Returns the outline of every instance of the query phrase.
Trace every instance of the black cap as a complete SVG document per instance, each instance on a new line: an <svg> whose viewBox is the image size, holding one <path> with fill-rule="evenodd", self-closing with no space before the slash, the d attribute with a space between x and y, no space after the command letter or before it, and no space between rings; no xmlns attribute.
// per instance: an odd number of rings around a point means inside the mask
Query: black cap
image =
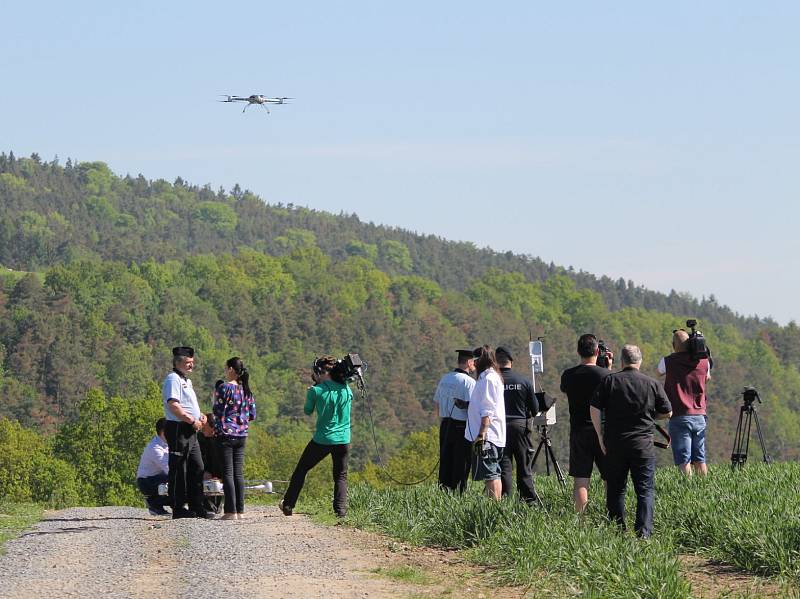
<svg viewBox="0 0 800 599"><path fill-rule="evenodd" d="M174 357L186 357L190 358L194 357L194 350L192 347L184 346L179 346L172 349L172 353Z"/></svg>
<svg viewBox="0 0 800 599"><path fill-rule="evenodd" d="M459 360L465 360L472 359L474 356L473 350L469 349L459 349L455 351L458 355Z"/></svg>
<svg viewBox="0 0 800 599"><path fill-rule="evenodd" d="M504 356L508 361L513 361L513 357L509 349L504 346L498 346L495 351L496 357L501 360Z"/></svg>
<svg viewBox="0 0 800 599"><path fill-rule="evenodd" d="M479 346L473 350L473 357L477 359L478 357L479 359L483 352L483 347Z"/></svg>

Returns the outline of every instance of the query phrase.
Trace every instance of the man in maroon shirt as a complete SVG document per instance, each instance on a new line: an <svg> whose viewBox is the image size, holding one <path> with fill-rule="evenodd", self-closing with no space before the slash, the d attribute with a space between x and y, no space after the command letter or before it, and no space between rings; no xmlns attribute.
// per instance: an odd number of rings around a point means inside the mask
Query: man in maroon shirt
<svg viewBox="0 0 800 599"><path fill-rule="evenodd" d="M693 357L689 351L689 335L684 329L674 330L672 342L674 352L661 360L658 366L658 373L665 377L664 386L672 407L673 415L669 423L669 430L672 441L671 445L675 464L686 476L691 476L692 470L699 475L707 475L707 468L705 454L705 434L707 421L706 408L706 383L710 376L710 363L707 358Z"/></svg>

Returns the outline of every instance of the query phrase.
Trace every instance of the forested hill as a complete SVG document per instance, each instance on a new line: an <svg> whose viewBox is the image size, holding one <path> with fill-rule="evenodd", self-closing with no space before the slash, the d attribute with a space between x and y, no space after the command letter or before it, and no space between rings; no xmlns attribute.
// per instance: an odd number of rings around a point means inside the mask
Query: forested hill
<svg viewBox="0 0 800 599"><path fill-rule="evenodd" d="M18 270L35 270L85 257L124 261L180 259L188 255L229 253L246 246L269 255L285 255L294 238L312 232L319 248L337 262L353 255L367 257L378 269L391 274L411 274L431 279L443 288L464 291L474 279L494 268L523 274L529 282L540 282L555 274L564 274L579 286L599 293L610 310L626 307L639 307L678 314L692 314L711 323L733 323L742 331L752 332L773 321L740 316L711 297L700 301L684 293L662 294L621 279L616 280L543 262L537 257L477 248L473 243L449 241L433 235L422 235L401 229L361 222L356 214L332 214L289 205L268 205L249 191L242 191L237 184L231 192L189 185L179 178L172 184L162 180L150 181L141 176L116 177L104 163L44 163L36 156L18 160L12 154L0 154L0 190L4 204L4 216L0 233L0 264Z"/></svg>
<svg viewBox="0 0 800 599"><path fill-rule="evenodd" d="M381 446L391 451L407 433L435 423L430 399L439 376L452 365L456 347L503 343L523 355L530 333L546 336L544 388L557 393L559 372L575 362L574 343L580 332L593 331L617 349L627 341L642 345L646 371L653 372L660 356L670 352L671 331L690 317L698 317L716 356L711 405L711 453L718 460L727 456L743 385L756 385L764 401L762 417L774 456L793 459L800 455L800 328L736 315L713 301L650 292L633 284L566 270L530 257L498 253L471 245L360 222L355 215L335 215L288 206L271 206L237 187L228 193L186 184L116 176L102 163L59 164L1 154L0 159L0 265L0 360L2 367L0 414L46 432L77 419L80 404L95 387L108 397L137 398L150 394L169 368L169 347L183 343L197 347L199 367L193 379L205 404L226 358L238 353L248 362L259 404L259 428L275 435L307 435L308 421L301 416L309 364L316 353L358 351L369 363L368 377ZM367 455L364 403L357 403L354 455L362 464ZM566 457L566 434L555 440ZM524 373L526 356L519 355L518 365Z"/></svg>

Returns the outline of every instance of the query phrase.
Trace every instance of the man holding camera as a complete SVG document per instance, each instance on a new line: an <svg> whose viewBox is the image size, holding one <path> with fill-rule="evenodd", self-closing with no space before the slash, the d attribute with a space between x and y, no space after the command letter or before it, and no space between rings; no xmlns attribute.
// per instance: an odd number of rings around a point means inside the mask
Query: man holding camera
<svg viewBox="0 0 800 599"><path fill-rule="evenodd" d="M669 401L661 383L640 372L642 357L641 349L634 345L625 345L621 352L623 370L606 376L598 386L590 401L590 414L605 460L607 487L607 508L609 516L625 528L625 497L628 474L630 472L637 498L635 529L637 536L649 538L653 529L655 461L653 438L654 418L670 418L672 413ZM601 417L605 416L605 429L601 431Z"/></svg>
<svg viewBox="0 0 800 599"><path fill-rule="evenodd" d="M531 420L540 410L534 391L532 381L512 370L513 360L510 350L503 346L498 346L495 351L496 359L504 385L503 397L505 409L506 431L506 443L501 460L501 474L502 496L510 495L512 488L512 459L516 464L516 484L520 499L530 506L539 500L532 478L530 458L532 447L531 433L532 427Z"/></svg>
<svg viewBox="0 0 800 599"><path fill-rule="evenodd" d="M173 519L190 517L213 518L213 514L207 513L203 505L203 476L204 466L197 438L197 434L206 420L199 407L196 395L188 375L194 370L194 351L192 347L173 347L173 371L168 374L162 386L162 396L166 421L165 435L169 450L169 491L173 501L172 506ZM188 501L189 511L184 506Z"/></svg>
<svg viewBox="0 0 800 599"><path fill-rule="evenodd" d="M705 434L707 421L706 410L706 384L710 376L710 360L706 357L693 356L689 350L690 336L684 329L673 331L672 343L674 352L668 356L662 358L658 365L658 373L665 377L664 386L672 407L673 415L669 422L669 432L672 440L671 444L675 465L687 476L692 476L692 468L697 475L707 475L707 468L705 456Z"/></svg>
<svg viewBox="0 0 800 599"><path fill-rule="evenodd" d="M465 491L470 467L470 444L465 438L467 410L475 381L470 375L475 370L473 350L457 349L458 363L456 368L442 377L435 392L434 401L437 406L440 419L439 444L440 453L439 466L439 485L444 489Z"/></svg>
<svg viewBox="0 0 800 599"><path fill-rule="evenodd" d="M570 415L570 446L569 475L574 478L573 498L575 510L578 514L584 510L588 502L588 490L594 463L605 481L604 455L590 417L590 400L600 382L609 374L613 361L613 354L603 346L603 366L598 365L601 349L599 340L592 334L584 334L578 339L577 352L580 357L580 364L564 371L561 376L560 390L567 395Z"/></svg>

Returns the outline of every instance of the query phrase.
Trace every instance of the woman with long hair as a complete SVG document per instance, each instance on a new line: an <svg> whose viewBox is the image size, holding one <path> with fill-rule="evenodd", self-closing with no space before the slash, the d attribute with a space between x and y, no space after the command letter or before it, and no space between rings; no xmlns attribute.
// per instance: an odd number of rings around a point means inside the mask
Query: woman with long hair
<svg viewBox="0 0 800 599"><path fill-rule="evenodd" d="M477 381L472 393L468 409L468 418L465 438L473 443L472 470L473 480L485 480L486 494L499 501L502 492L501 475L501 460L506 441L506 430L503 380L497 363L494 350L489 345L484 345L476 362Z"/></svg>
<svg viewBox="0 0 800 599"><path fill-rule="evenodd" d="M213 411L215 418L215 439L218 445L223 471L224 513L223 520L243 519L244 507L244 480L243 471L245 444L248 433L249 423L256 418L256 406L249 384L249 374L242 360L238 357L232 357L226 362L224 382L215 388Z"/></svg>

